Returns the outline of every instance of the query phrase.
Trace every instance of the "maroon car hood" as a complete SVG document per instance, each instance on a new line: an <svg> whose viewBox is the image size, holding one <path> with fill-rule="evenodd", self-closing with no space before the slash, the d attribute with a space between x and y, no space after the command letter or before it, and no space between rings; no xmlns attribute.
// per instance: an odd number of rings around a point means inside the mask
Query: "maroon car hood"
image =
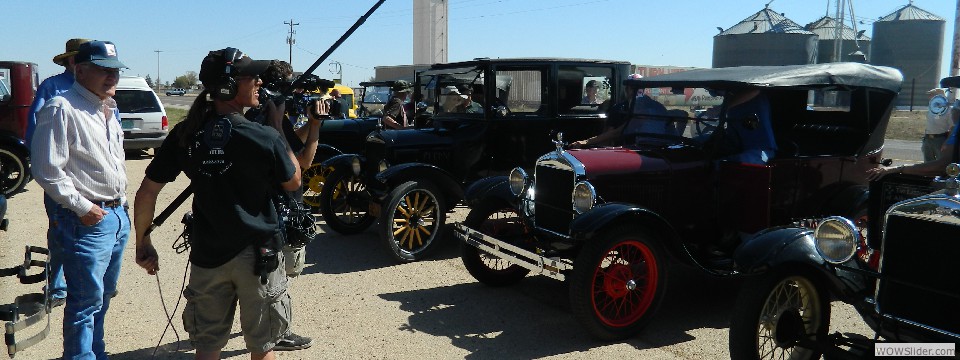
<svg viewBox="0 0 960 360"><path fill-rule="evenodd" d="M637 149L618 147L572 150L567 152L582 163L588 178L595 178L599 176L636 173L641 172L645 173L668 172L672 170L688 169L692 167L703 167L705 162L702 150L684 146L677 146L673 147L661 147L654 149Z"/></svg>

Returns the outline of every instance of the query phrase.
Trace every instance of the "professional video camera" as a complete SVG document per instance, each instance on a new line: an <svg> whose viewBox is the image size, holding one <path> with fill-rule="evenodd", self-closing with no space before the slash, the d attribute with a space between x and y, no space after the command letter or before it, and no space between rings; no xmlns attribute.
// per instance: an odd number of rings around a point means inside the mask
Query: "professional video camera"
<svg viewBox="0 0 960 360"><path fill-rule="evenodd" d="M293 81L286 79L274 78L268 75L273 72L266 72L262 78L263 84L260 89L260 102L273 101L278 104L282 102L286 103L286 109L292 118L305 114L305 110L313 107L313 102L320 100L322 95L335 85L333 81L320 78L318 76L310 74L304 76L302 81L298 84L296 89L290 89L293 85Z"/></svg>

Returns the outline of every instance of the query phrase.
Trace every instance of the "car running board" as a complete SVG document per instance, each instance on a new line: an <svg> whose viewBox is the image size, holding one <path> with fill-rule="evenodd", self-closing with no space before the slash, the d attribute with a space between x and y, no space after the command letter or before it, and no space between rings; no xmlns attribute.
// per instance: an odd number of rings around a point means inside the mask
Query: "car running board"
<svg viewBox="0 0 960 360"><path fill-rule="evenodd" d="M572 270L573 266L568 260L556 258L548 258L538 254L507 243L470 228L461 223L454 224L455 235L458 239L487 253L498 257L506 261L545 276L562 281L566 280L562 271Z"/></svg>

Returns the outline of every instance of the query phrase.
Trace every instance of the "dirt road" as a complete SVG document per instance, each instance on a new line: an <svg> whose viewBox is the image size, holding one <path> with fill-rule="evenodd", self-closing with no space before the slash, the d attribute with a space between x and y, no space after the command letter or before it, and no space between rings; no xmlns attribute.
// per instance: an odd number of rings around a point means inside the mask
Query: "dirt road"
<svg viewBox="0 0 960 360"><path fill-rule="evenodd" d="M529 277L515 287L494 289L477 283L464 269L459 258L459 245L450 240L428 261L397 265L372 230L357 236L340 236L329 232L309 246L305 273L293 281L290 291L294 302L294 328L297 333L315 338L312 349L278 353L280 359L522 359L539 358L562 359L715 359L728 358L727 341L729 318L739 286L738 280L713 278L682 267L671 268L668 296L656 319L639 336L623 342L603 343L591 339L570 314L565 285L543 277ZM127 360L150 359L159 341L156 359L192 359L193 353L182 327L179 308L172 322L180 337L179 342L171 330L160 340L166 323L156 277L148 275L134 263L134 245L132 238L126 250L119 289L107 318L106 343L112 359ZM0 245L0 268L21 263L23 245L45 245L46 218L41 203L41 189L32 182L25 191L10 199L8 215L11 224ZM167 308L172 312L179 297L188 255L175 253L170 246L183 227L178 223L188 206L184 206L153 234L161 259L160 283ZM62 307L51 312L51 333L44 342L17 355L17 359L57 359L62 351L61 341ZM833 328L843 331L868 331L850 308L833 303ZM129 184L126 194L132 203L149 157L127 160ZM21 285L3 277L0 281L0 303L11 303L15 294L39 291L40 285ZM224 359L248 359L236 321L230 340L223 353ZM183 176L163 190L158 206L167 205L188 183ZM461 221L467 212L459 208L447 222Z"/></svg>

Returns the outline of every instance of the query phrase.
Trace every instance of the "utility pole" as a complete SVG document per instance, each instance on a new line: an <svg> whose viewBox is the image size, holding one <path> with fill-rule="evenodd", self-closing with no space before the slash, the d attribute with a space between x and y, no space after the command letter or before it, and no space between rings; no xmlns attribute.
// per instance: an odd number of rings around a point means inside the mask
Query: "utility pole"
<svg viewBox="0 0 960 360"><path fill-rule="evenodd" d="M160 90L160 56L161 50L154 50L157 54L157 76L156 80L157 84L157 91L159 94Z"/></svg>
<svg viewBox="0 0 960 360"><path fill-rule="evenodd" d="M290 22L284 22L284 24L289 25L290 29L286 41L289 46L289 58L288 62L292 65L292 47L295 43L295 39L294 37L295 31L293 27L299 25L299 23L294 23L294 20L291 18Z"/></svg>

